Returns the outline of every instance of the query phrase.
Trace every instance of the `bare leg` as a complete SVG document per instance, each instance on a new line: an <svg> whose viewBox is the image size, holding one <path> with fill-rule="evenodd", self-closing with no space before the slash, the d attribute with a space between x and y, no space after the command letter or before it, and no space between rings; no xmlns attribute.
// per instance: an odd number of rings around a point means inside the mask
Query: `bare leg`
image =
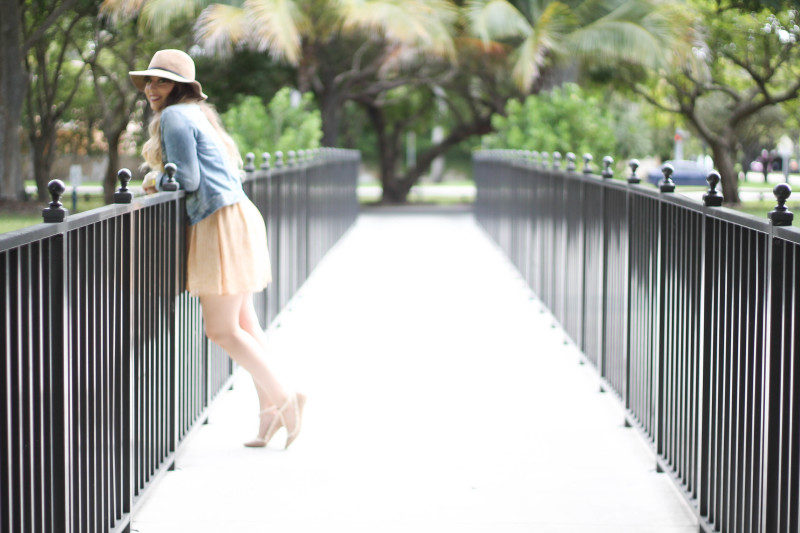
<svg viewBox="0 0 800 533"><path fill-rule="evenodd" d="M240 327L247 332L258 341L263 350L264 354L267 350L267 338L258 321L257 315L254 307L252 295L247 295L242 301L242 305L240 309L239 322ZM282 413L283 420L289 433L293 432L299 422L298 416L301 414L297 411L303 408L299 405L294 405L285 408ZM276 405L268 403L268 393L264 391L256 384L262 411ZM277 408L286 406L282 403L278 403ZM261 422L264 423L265 419L263 417ZM263 395L265 400L261 400ZM267 404L263 403L266 399Z"/></svg>
<svg viewBox="0 0 800 533"><path fill-rule="evenodd" d="M262 353L266 353L267 349L267 341L266 336L260 325L254 308L252 295L248 294L243 298L241 307L239 313L239 324L242 329L256 339L262 349ZM264 411L274 405L271 401L268 394L254 379L254 382L259 399L260 411Z"/></svg>
<svg viewBox="0 0 800 533"><path fill-rule="evenodd" d="M257 339L241 327L239 319L244 300L248 300L252 308L251 294L241 294L239 295L205 295L200 297L207 337L226 351L235 362L247 370L251 375L259 392L259 401L262 402L261 395L265 395L269 405L283 405L287 399L286 393L270 371L263 359L263 348Z"/></svg>

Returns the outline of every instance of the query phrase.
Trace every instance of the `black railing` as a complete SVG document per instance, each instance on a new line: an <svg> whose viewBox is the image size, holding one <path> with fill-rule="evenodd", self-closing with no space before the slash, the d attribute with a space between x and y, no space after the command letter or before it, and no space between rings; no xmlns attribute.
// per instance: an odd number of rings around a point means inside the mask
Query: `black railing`
<svg viewBox="0 0 800 533"><path fill-rule="evenodd" d="M568 154L567 169L561 169L557 157L549 164L547 154L523 151L486 151L475 154L476 218L510 258L602 377L604 389L613 391L626 408L628 422L639 428L655 449L658 469L670 473L696 512L704 531L741 532L797 532L800 525L800 367L800 232L784 225L792 223L783 206L790 192L787 185L776 186L778 205L768 221L722 208L716 173L709 174L710 187L702 203L669 191L674 189L668 166L660 190L638 185L635 161L628 182L611 179L610 159L601 175L593 174L588 156L583 169L576 168L573 154Z"/></svg>
<svg viewBox="0 0 800 533"><path fill-rule="evenodd" d="M0 532L88 532L129 531L131 514L154 479L172 466L178 448L192 428L205 419L209 404L231 379L234 364L204 336L199 301L184 291L186 226L183 191L169 192L133 199L123 191L117 196L122 203L67 217L62 223L44 224L0 236L0 429ZM360 158L357 152L324 148L291 156L285 165L277 153L276 164L255 170L250 157L243 187L265 217L271 250L274 284L255 297L262 327L272 321L326 252L354 221L357 214L356 185ZM44 217L59 221L59 210L53 204ZM60 195L56 182L51 191Z"/></svg>

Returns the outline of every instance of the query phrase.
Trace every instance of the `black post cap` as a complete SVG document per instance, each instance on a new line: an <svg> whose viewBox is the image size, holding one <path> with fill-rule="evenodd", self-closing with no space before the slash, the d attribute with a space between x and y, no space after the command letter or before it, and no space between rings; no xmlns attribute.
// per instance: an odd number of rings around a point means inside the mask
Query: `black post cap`
<svg viewBox="0 0 800 533"><path fill-rule="evenodd" d="M787 183L782 183L774 186L773 193L777 200L777 204L775 208L769 212L768 217L773 226L791 226L793 219L793 215L785 205L791 193L791 187Z"/></svg>
<svg viewBox="0 0 800 533"><path fill-rule="evenodd" d="M553 155L553 166L552 164L553 169L559 170L561 167L562 156L560 152L556 151L554 151L552 155Z"/></svg>
<svg viewBox="0 0 800 533"><path fill-rule="evenodd" d="M264 170L268 170L270 167L270 154L267 152L263 152L262 155L262 160L261 169Z"/></svg>
<svg viewBox="0 0 800 533"><path fill-rule="evenodd" d="M584 165L583 172L585 174L590 174L592 171L591 167L591 163L593 159L592 155L586 152L583 156Z"/></svg>
<svg viewBox="0 0 800 533"><path fill-rule="evenodd" d="M167 163L164 167L165 171L167 174L168 178L167 182L162 185L162 190L167 191L177 191L179 188L179 184L174 180L174 176L177 171L177 166L173 163Z"/></svg>
<svg viewBox="0 0 800 533"><path fill-rule="evenodd" d="M633 159L629 161L628 165L631 171L630 175L628 178L628 183L633 184L638 184L642 181L636 174L637 170L640 165L639 161L637 159Z"/></svg>
<svg viewBox="0 0 800 533"><path fill-rule="evenodd" d="M723 195L719 193L716 189L721 180L721 176L716 170L712 170L707 174L706 180L709 185L709 188L707 192L703 197L703 205L711 207L718 207L722 206L723 200Z"/></svg>
<svg viewBox="0 0 800 533"><path fill-rule="evenodd" d="M248 152L245 157L246 161L244 166L244 170L247 172L253 172L255 169L254 163L255 159L255 154L252 152Z"/></svg>
<svg viewBox="0 0 800 533"><path fill-rule="evenodd" d="M126 168L123 168L118 171L117 175L121 185L119 189L114 193L113 198L114 203L123 204L127 204L131 203L133 195L129 190L127 186L132 178L132 174L130 170Z"/></svg>
<svg viewBox="0 0 800 533"><path fill-rule="evenodd" d="M43 222L48 223L56 223L64 221L68 213L60 201L60 197L64 194L66 188L64 184L61 180L56 179L50 181L47 188L50 193L52 200L48 207L42 210Z"/></svg>
<svg viewBox="0 0 800 533"><path fill-rule="evenodd" d="M613 177L613 171L611 166L615 162L611 156L605 156L603 159L603 164L602 177L605 179L609 179Z"/></svg>
<svg viewBox="0 0 800 533"><path fill-rule="evenodd" d="M659 184L659 188L661 192L670 192L670 193L675 191L675 184L672 178L674 171L674 167L670 164L666 164L661 167L664 178Z"/></svg>
<svg viewBox="0 0 800 533"><path fill-rule="evenodd" d="M566 155L567 162L566 169L568 171L574 172L576 169L576 155L572 152L568 152Z"/></svg>

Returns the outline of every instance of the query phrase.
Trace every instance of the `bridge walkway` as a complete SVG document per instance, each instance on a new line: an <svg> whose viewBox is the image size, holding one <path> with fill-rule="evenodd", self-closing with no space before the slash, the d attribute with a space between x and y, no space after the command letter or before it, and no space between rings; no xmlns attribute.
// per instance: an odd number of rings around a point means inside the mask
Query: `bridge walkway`
<svg viewBox="0 0 800 533"><path fill-rule="evenodd" d="M589 365L580 365L580 354L531 293L508 260L475 223L470 212L453 208L438 211L414 209L367 210L332 250L269 332L270 362L283 380L309 395L303 432L287 453L281 450L283 431L269 449L247 449L241 445L257 431L255 390L243 374L213 407L208 421L180 451L175 470L166 474L134 516L132 529L140 533L209 532L421 532L696 533L697 521L665 474L656 473L654 456L633 429L624 427L622 407L610 394L599 393L599 378Z"/></svg>

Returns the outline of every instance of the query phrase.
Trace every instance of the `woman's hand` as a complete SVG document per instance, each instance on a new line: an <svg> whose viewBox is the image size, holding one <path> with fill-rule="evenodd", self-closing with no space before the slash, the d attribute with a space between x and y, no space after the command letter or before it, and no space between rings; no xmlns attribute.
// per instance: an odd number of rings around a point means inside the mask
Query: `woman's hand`
<svg viewBox="0 0 800 533"><path fill-rule="evenodd" d="M157 192L156 185L156 180L160 174L160 172L154 170L147 173L144 178L142 183L142 187L146 194L152 194Z"/></svg>

